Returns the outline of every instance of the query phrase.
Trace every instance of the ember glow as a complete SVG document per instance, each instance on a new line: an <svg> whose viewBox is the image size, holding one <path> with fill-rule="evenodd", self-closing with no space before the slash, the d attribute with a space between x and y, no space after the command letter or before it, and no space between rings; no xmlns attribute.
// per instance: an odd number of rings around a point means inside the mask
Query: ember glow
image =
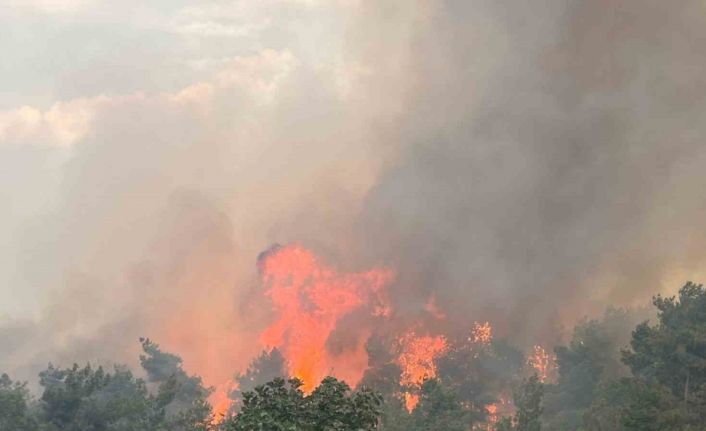
<svg viewBox="0 0 706 431"><path fill-rule="evenodd" d="M285 357L289 374L304 381L303 389L308 392L315 388L324 376L331 374L347 381L351 385L357 384L369 364L365 345L372 329L363 325L355 329L352 337L347 338L347 343L342 351L332 352L329 345L333 333L341 319L354 311L366 313L372 319L389 315L390 309L386 299L384 288L393 278L392 270L378 269L357 273L342 273L321 263L313 253L298 245L291 245L283 247L275 247L261 257L259 264L263 284L266 288L265 294L271 299L276 318L260 336L261 343L267 348L278 348Z"/></svg>
<svg viewBox="0 0 706 431"><path fill-rule="evenodd" d="M470 340L474 343L481 344L489 344L492 340L492 328L489 322L486 321L485 323L474 322L473 328L472 328Z"/></svg>
<svg viewBox="0 0 706 431"><path fill-rule="evenodd" d="M402 371L400 381L403 386L417 390L424 380L436 377L436 371L435 359L447 351L448 345L446 338L443 336L429 336L431 335L418 336L414 331L410 331L399 338L400 352L397 362ZM419 400L418 394L408 391L404 393L405 403L407 410L411 412L416 406Z"/></svg>
<svg viewBox="0 0 706 431"><path fill-rule="evenodd" d="M487 431L491 431L495 430L496 425L500 418L504 416L508 416L514 411L513 406L508 397L500 396L496 403L492 403L486 406L487 418Z"/></svg>
<svg viewBox="0 0 706 431"><path fill-rule="evenodd" d="M528 363L535 371L541 383L546 382L555 367L555 360L554 356L547 353L543 347L535 345L532 352L528 358Z"/></svg>

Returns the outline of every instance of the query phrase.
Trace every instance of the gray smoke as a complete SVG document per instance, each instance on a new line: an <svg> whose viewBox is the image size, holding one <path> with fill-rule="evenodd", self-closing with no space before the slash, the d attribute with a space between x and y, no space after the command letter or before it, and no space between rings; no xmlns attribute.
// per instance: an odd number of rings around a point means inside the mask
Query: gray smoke
<svg viewBox="0 0 706 431"><path fill-rule="evenodd" d="M271 0L258 7L217 2L176 10L156 9L123 31L161 42L135 46L100 36L92 41L100 52L118 49L113 59L62 70L62 82L95 76L91 85L76 85L62 103L21 110L6 102L0 115L1 192L17 211L1 217L7 238L1 269L7 317L0 321L0 369L28 379L46 360L136 361L139 336L148 336L184 356L186 370L202 372L208 385L227 379L259 352L255 336L267 315L259 308L256 257L273 243L299 242L345 270L391 266L399 274L390 295L399 314L419 312L432 295L454 324L486 319L521 344L556 340L567 326L610 305L642 305L654 292L674 292L686 278L700 279L706 251L706 172L705 117L706 21L702 2L540 0L526 3L483 0L332 2ZM52 22L56 33L80 20L90 38L90 22L108 19L101 6L87 5L88 12L73 11L60 21L32 14L32 22ZM100 80L112 61L122 70L145 70L144 89L134 72L123 88ZM158 73L184 63L190 65L188 85L170 73L160 82ZM39 26L35 38L53 38Z"/></svg>
<svg viewBox="0 0 706 431"><path fill-rule="evenodd" d="M409 42L411 81L415 84L403 112L390 128L400 143L399 150L366 199L362 230L371 233L362 247L376 251L375 260L384 259L401 270L396 299L401 302L434 292L442 307L463 320L468 314L491 320L526 344L539 336L551 337L560 326L612 303L634 305L665 289L672 293L688 277L699 277L706 244L701 229L705 214L706 177L699 167L706 158L706 147L703 143L706 87L703 76L705 24L699 2L635 2L542 1L525 4L476 1L449 1L435 6Z"/></svg>

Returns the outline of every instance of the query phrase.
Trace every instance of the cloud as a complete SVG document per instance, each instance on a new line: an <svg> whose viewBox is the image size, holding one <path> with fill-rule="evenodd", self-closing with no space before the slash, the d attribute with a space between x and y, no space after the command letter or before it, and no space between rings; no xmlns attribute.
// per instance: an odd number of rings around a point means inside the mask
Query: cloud
<svg viewBox="0 0 706 431"><path fill-rule="evenodd" d="M4 0L0 2L0 7L6 7L31 12L36 12L46 14L63 14L75 12L86 6L91 4L92 0Z"/></svg>
<svg viewBox="0 0 706 431"><path fill-rule="evenodd" d="M223 67L212 82L203 82L195 83L171 93L166 93L149 96L139 94L120 96L98 96L90 98L80 98L62 102L57 102L45 110L29 106L24 106L0 112L0 145L52 145L68 147L81 141L90 131L97 116L102 115L109 115L111 110L135 104L152 103L163 103L172 104L176 107L190 105L205 105L212 103L216 92L235 91L242 97L256 103L266 103L272 100L277 92L279 83L289 74L296 65L296 59L288 52L279 52L271 50L265 50L255 55L230 59Z"/></svg>
<svg viewBox="0 0 706 431"><path fill-rule="evenodd" d="M97 111L111 104L119 103L122 98L113 99L103 96L98 97L77 99L65 102L57 102L48 109L44 110L28 106L23 106L18 108L0 112L0 145L24 145L28 144L43 145L70 146L84 138Z"/></svg>

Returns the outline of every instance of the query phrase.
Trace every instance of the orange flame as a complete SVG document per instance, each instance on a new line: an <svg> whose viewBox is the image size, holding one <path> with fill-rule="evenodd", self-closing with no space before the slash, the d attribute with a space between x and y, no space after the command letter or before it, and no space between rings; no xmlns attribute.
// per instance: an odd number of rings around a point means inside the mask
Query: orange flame
<svg viewBox="0 0 706 431"><path fill-rule="evenodd" d="M298 245L290 245L273 249L264 255L259 262L263 284L267 287L266 294L272 301L277 318L260 336L261 342L268 348L276 347L284 354L289 374L304 381L303 391L310 392L326 374L333 374L353 385L357 384L367 367L368 359L365 344L370 334L370 328L357 328L345 347L346 351L333 353L327 348L333 333L342 317L359 310L367 311L370 316L387 316L390 312L383 289L393 278L392 270L376 269L359 273L341 273L324 265L309 251Z"/></svg>
<svg viewBox="0 0 706 431"><path fill-rule="evenodd" d="M501 417L504 413L508 413L512 410L511 405L507 398L500 396L497 403L488 404L485 408L488 415L487 418L487 431L491 431L495 429L497 424Z"/></svg>
<svg viewBox="0 0 706 431"><path fill-rule="evenodd" d="M406 407L407 411L411 413L416 407L418 405L419 401L420 398L418 394L410 393L411 392L406 392L402 395L404 395L405 409Z"/></svg>
<svg viewBox="0 0 706 431"><path fill-rule="evenodd" d="M444 336L417 336L413 330L404 335L398 340L401 348L400 354L398 357L397 362L401 369L400 383L404 386L411 387L418 387L427 379L436 377L436 371L435 359L447 351L448 347L447 341ZM407 410L411 412L416 406L419 400L418 395L406 391L404 395Z"/></svg>
<svg viewBox="0 0 706 431"><path fill-rule="evenodd" d="M528 359L528 364L536 371L539 381L543 383L547 380L551 372L555 366L555 360L554 356L547 353L541 346L535 345L531 354Z"/></svg>
<svg viewBox="0 0 706 431"><path fill-rule="evenodd" d="M228 413L232 404L232 401L228 394L237 388L237 383L231 380L230 380L225 383L218 386L209 398L209 401L213 407L213 425L216 425L222 421Z"/></svg>
<svg viewBox="0 0 706 431"><path fill-rule="evenodd" d="M497 423L499 419L498 416L498 406L495 402L486 406L486 410L488 415L488 424L489 422L488 430L492 430L493 428L492 424L493 424Z"/></svg>

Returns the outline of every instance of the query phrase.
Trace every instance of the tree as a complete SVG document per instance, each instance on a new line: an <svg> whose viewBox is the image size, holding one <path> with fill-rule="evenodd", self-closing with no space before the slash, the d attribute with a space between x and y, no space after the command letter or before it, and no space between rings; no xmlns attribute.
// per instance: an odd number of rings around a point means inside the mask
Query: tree
<svg viewBox="0 0 706 431"><path fill-rule="evenodd" d="M601 320L584 320L576 325L572 338L567 346L556 346L555 351L558 368L558 379L556 384L545 384L544 409L543 417L545 428L550 431L573 431L581 428L586 413L602 386L619 378L629 376L630 370L620 360L621 350L629 341L631 331L636 323L636 314L625 310L609 308Z"/></svg>
<svg viewBox="0 0 706 431"><path fill-rule="evenodd" d="M0 430L29 431L37 430L37 424L34 418L30 415L29 408L30 396L25 383L13 382L6 373L0 376Z"/></svg>
<svg viewBox="0 0 706 431"><path fill-rule="evenodd" d="M162 417L159 406L148 394L144 381L134 378L131 372L121 367L116 367L113 373L107 373L100 367L95 369L88 365L82 368L75 364L73 367L65 369L56 368L50 365L46 370L40 373L40 384L45 388L40 401L43 422L48 430L108 430L135 431L148 428L157 429L161 422Z"/></svg>
<svg viewBox="0 0 706 431"><path fill-rule="evenodd" d="M253 391L256 387L265 383L271 381L277 377L287 376L284 358L278 349L275 348L269 351L264 351L257 357L253 360L245 372L236 375L234 379L238 388L229 393L229 397L233 402L234 409L237 410L242 404L242 397L244 392Z"/></svg>
<svg viewBox="0 0 706 431"><path fill-rule="evenodd" d="M543 384L539 380L537 376L533 374L515 395L514 399L517 410L516 417L516 431L540 431L541 427L540 418L542 411Z"/></svg>
<svg viewBox="0 0 706 431"><path fill-rule="evenodd" d="M664 298L658 295L652 300L658 312L656 325L644 322L638 325L632 333L629 349L623 351L623 361L630 369L633 376L602 384L590 408L584 416L585 429L593 431L634 431L704 430L706 421L706 290L700 285L688 282L681 288L677 297Z"/></svg>
<svg viewBox="0 0 706 431"><path fill-rule="evenodd" d="M438 398L450 402L442 410L413 414L407 412L402 394L409 391L420 395L421 387L403 387L400 383L401 370L397 362L397 355L390 346L394 346L395 340L386 340L378 336L371 337L366 346L369 358L369 367L361 382L381 392L385 398L382 419L382 429L386 431L407 431L413 429L424 429L435 421L428 416L449 414L455 417L462 417L466 422L463 429L467 429L487 419L487 406L498 401L498 394L510 391L511 382L518 377L525 363L523 354L503 340L495 340L483 342L474 341L465 334L449 341L448 348L444 354L435 359L436 377L435 381L427 384L426 390L429 391L417 406L419 408L428 405ZM456 419L452 420L448 418L440 419L448 423L454 423ZM420 421L427 425L418 425Z"/></svg>
<svg viewBox="0 0 706 431"><path fill-rule="evenodd" d="M374 392L364 389L354 392L344 383L332 377L326 377L310 395L305 396L301 388L302 382L296 378L286 381L281 378L277 378L250 391L243 392L243 405L239 413L225 421L221 428L227 431L326 431L373 430L377 428L380 416L381 396Z"/></svg>
<svg viewBox="0 0 706 431"><path fill-rule="evenodd" d="M209 429L213 420L212 412L207 400L213 389L204 387L201 378L197 376L189 376L182 368L182 359L175 355L161 350L159 345L146 338L140 338L144 354L140 355L140 362L147 374L149 382L158 385L160 394L158 398L168 402L164 405L166 426L171 430L178 431L204 431Z"/></svg>
<svg viewBox="0 0 706 431"><path fill-rule="evenodd" d="M428 379L422 384L419 403L412 413L411 423L413 424L411 430L420 431L463 431L468 430L474 418L474 412L465 407L460 400L456 392L445 386L437 379Z"/></svg>
<svg viewBox="0 0 706 431"><path fill-rule="evenodd" d="M699 430L704 428L689 428L688 421L679 405L679 400L672 396L667 388L657 383L649 383L637 378L624 378L618 381L612 382L600 391L596 399L584 417L585 429L589 431L654 431Z"/></svg>
<svg viewBox="0 0 706 431"><path fill-rule="evenodd" d="M350 387L344 382L331 377L326 377L316 389L306 399L306 410L314 430L346 431L351 430L375 430L379 421L382 396L375 392L364 388L352 393Z"/></svg>
<svg viewBox="0 0 706 431"><path fill-rule="evenodd" d="M629 367L636 378L649 385L661 385L668 390L673 398L680 401L685 423L698 424L706 423L706 288L688 281L679 291L678 297L664 298L658 295L654 298L653 303L658 310L658 323L654 326L650 326L648 321L638 325L632 335L631 348L623 352L623 360Z"/></svg>
<svg viewBox="0 0 706 431"><path fill-rule="evenodd" d="M302 382L297 379L286 381L280 377L275 379L250 391L243 393L243 405L239 413L233 417L226 420L222 427L227 431L249 431L266 430L279 431L303 429L304 423L303 411L304 395L301 389Z"/></svg>
<svg viewBox="0 0 706 431"><path fill-rule="evenodd" d="M487 406L498 401L497 397L499 393L510 390L511 382L518 377L524 365L524 357L522 353L502 340L493 340L488 343L473 343L464 338L453 343L445 354L437 360L439 380L448 388L454 391L464 408L468 413L469 427L476 423L487 420Z"/></svg>
<svg viewBox="0 0 706 431"><path fill-rule="evenodd" d="M513 418L506 417L501 419L496 426L496 431L541 431L541 417L542 411L543 385L535 374L525 381L523 385L514 392L514 402L517 410Z"/></svg>
<svg viewBox="0 0 706 431"><path fill-rule="evenodd" d="M147 382L134 376L126 367L116 366L112 372L107 372L101 367L93 368L90 364L80 368L76 363L70 368L57 368L50 364L48 368L40 373L40 384L44 389L39 402L42 431L205 431L211 429L211 409L206 400L209 391L202 386L200 378L187 375L181 368L181 358L161 351L157 345L147 340L142 340L144 354L140 358L154 387L150 389Z"/></svg>

